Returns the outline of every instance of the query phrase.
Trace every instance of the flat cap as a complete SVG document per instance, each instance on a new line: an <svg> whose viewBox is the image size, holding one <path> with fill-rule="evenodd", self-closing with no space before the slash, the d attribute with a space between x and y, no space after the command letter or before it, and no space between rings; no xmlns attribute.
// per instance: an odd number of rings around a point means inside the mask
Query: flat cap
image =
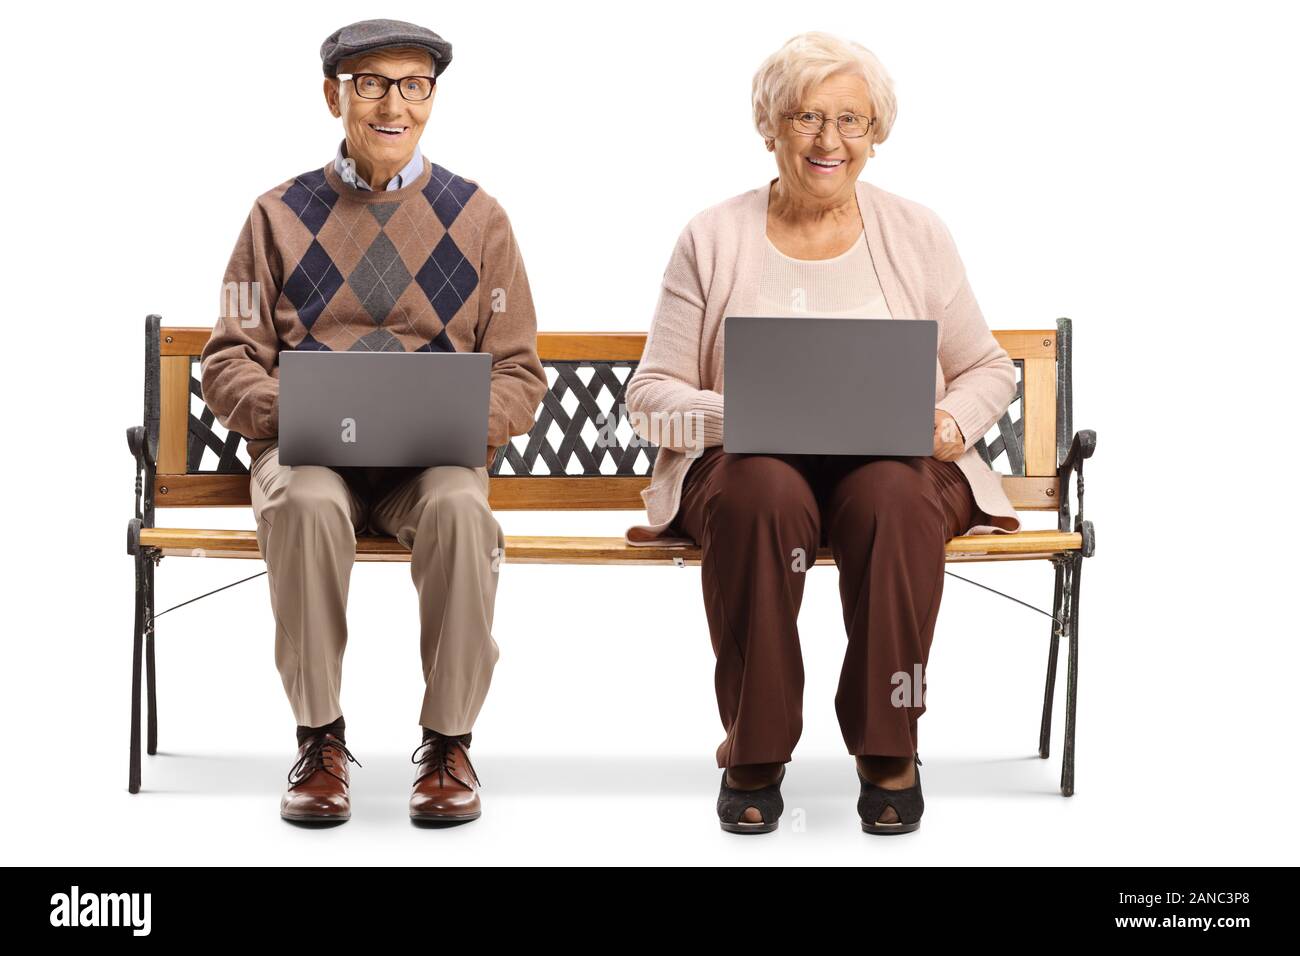
<svg viewBox="0 0 1300 956"><path fill-rule="evenodd" d="M370 19L347 25L333 32L322 44L320 49L323 71L326 77L336 77L338 63L343 59L386 48L415 47L429 52L433 59L434 77L439 76L452 60L452 45L432 31L411 23L388 19Z"/></svg>

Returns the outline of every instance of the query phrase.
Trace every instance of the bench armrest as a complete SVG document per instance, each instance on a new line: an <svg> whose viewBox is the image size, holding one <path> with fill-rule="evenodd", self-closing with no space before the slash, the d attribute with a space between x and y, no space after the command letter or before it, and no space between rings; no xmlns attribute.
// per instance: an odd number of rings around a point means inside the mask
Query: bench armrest
<svg viewBox="0 0 1300 956"><path fill-rule="evenodd" d="M136 462L135 493L135 519L139 520L144 527L154 527L154 513L153 486L156 464L155 458L150 446L147 429L143 424L127 427L126 434L128 446Z"/></svg>
<svg viewBox="0 0 1300 956"><path fill-rule="evenodd" d="M138 467L142 468L147 461L151 465L156 464L151 457L148 445L146 427L141 425L127 427L126 434L128 446L133 455L136 459Z"/></svg>
<svg viewBox="0 0 1300 956"><path fill-rule="evenodd" d="M1094 550L1094 537L1092 523L1083 519L1084 487L1083 462L1094 454L1096 443L1096 431L1085 429L1076 432L1066 456L1057 471L1058 486L1061 497L1059 515L1059 531L1070 531L1069 479L1072 472L1075 476L1077 508L1073 529L1083 535L1083 556L1091 557Z"/></svg>
<svg viewBox="0 0 1300 956"><path fill-rule="evenodd" d="M1065 459L1058 470L1058 478L1064 480L1071 471L1076 471L1082 476L1082 462L1094 454L1096 443L1096 434L1094 430L1085 430L1077 431Z"/></svg>

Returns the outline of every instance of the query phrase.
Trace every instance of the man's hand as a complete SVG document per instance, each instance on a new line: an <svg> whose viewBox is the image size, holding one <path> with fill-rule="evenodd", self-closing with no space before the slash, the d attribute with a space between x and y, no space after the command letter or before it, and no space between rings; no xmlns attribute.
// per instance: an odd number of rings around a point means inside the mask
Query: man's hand
<svg viewBox="0 0 1300 956"><path fill-rule="evenodd" d="M954 418L946 411L936 408L934 419L934 448L932 456L942 461L957 461L965 452L964 437Z"/></svg>

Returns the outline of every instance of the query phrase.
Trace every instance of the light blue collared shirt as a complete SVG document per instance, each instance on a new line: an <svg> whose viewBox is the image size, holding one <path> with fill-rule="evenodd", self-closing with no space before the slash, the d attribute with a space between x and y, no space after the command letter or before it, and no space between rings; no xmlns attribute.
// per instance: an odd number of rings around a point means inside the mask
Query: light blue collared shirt
<svg viewBox="0 0 1300 956"><path fill-rule="evenodd" d="M365 181L356 175L354 161L346 155L346 138L340 142L334 162L334 168L344 182L358 189L374 191ZM396 190L415 181L423 171L423 156L418 146L414 151L411 159L406 165L386 186L386 191Z"/></svg>

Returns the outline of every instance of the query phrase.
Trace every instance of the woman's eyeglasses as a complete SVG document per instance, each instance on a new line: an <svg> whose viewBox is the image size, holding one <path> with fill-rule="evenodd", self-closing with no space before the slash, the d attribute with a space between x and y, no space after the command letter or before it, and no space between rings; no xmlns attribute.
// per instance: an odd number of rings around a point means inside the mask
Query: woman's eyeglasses
<svg viewBox="0 0 1300 956"><path fill-rule="evenodd" d="M817 111L784 112L782 116L790 121L793 129L800 134L818 136L831 118ZM833 119L840 135L847 138L856 138L867 135L877 118L861 114L843 113Z"/></svg>

